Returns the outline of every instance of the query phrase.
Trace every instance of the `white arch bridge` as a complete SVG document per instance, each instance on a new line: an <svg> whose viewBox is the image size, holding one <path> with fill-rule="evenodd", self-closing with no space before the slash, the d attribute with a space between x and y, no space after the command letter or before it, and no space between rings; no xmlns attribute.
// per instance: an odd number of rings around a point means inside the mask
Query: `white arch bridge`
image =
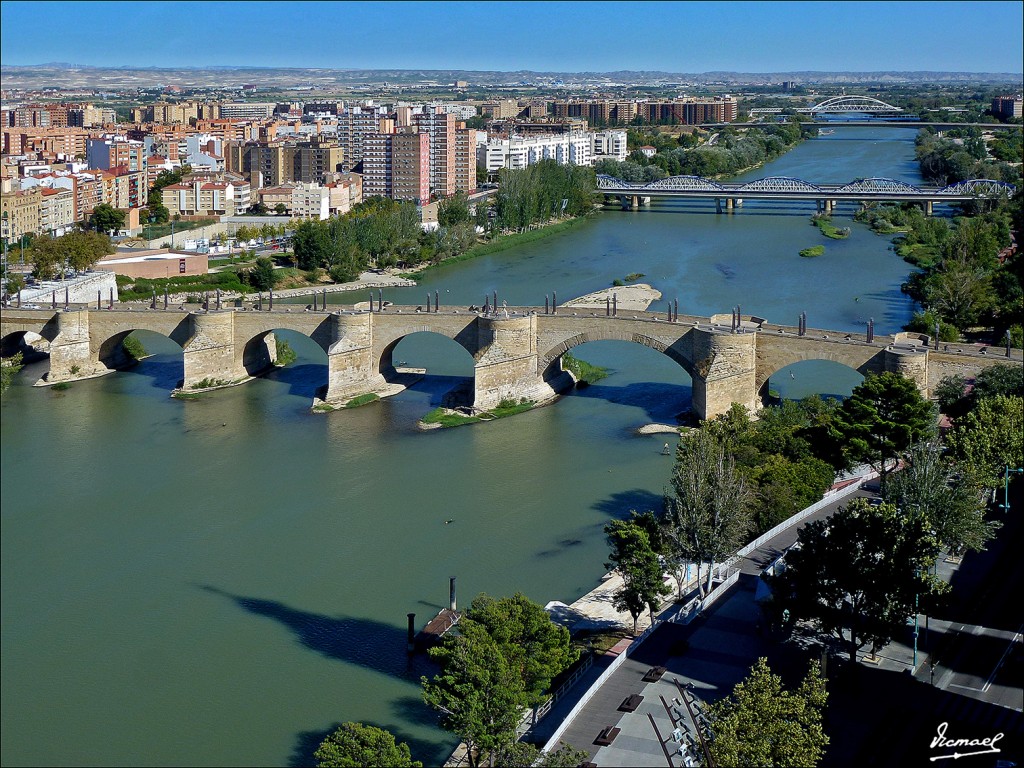
<svg viewBox="0 0 1024 768"><path fill-rule="evenodd" d="M812 200L818 202L818 209L830 211L839 201L868 202L921 202L930 214L932 203L956 203L982 199L1008 198L1016 192L1016 185L989 179L972 179L941 187L916 186L896 179L878 177L857 179L845 184L826 184L809 182L798 178L780 176L768 177L740 184L719 182L699 176L677 176L646 183L628 182L600 173L597 177L597 190L607 196L618 196L624 207L635 208L650 201L651 197L716 199L720 211L723 199L727 210L747 199L763 199L805 201Z"/></svg>
<svg viewBox="0 0 1024 768"><path fill-rule="evenodd" d="M879 115L894 115L902 113L903 109L871 97L842 95L829 98L813 106L798 108L794 110L799 113L812 115L823 114L861 113ZM749 115L770 114L781 114L784 110L780 107L750 109Z"/></svg>

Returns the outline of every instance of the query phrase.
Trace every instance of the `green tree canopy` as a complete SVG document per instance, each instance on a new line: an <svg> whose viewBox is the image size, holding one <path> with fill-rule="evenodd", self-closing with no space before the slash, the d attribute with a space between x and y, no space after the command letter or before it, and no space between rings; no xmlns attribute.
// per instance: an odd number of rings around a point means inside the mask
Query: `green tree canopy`
<svg viewBox="0 0 1024 768"><path fill-rule="evenodd" d="M1024 397L1016 396L997 395L980 399L972 410L959 420L945 437L951 456L959 468L977 480L983 486L991 488L996 486L1005 466L1024 467Z"/></svg>
<svg viewBox="0 0 1024 768"><path fill-rule="evenodd" d="M483 594L474 599L462 622L474 622L483 626L491 637L499 644L511 664L518 668L530 706L541 703L553 678L567 668L579 658L579 650L572 646L568 630L552 621L550 616L543 608L520 593L510 597L496 598Z"/></svg>
<svg viewBox="0 0 1024 768"><path fill-rule="evenodd" d="M986 508L984 495L970 476L964 476L942 457L941 447L935 443L925 443L911 447L907 457L907 466L892 475L885 488L885 500L900 508L906 515L922 517L933 531L938 543L956 556L969 549L980 552L1001 524L984 520Z"/></svg>
<svg viewBox="0 0 1024 768"><path fill-rule="evenodd" d="M638 618L646 607L650 611L653 622L653 612L660 604L663 596L672 591L663 581L663 570L657 554L653 549L647 532L642 525L632 520L610 522L604 529L611 549L610 562L605 564L605 568L615 568L623 578L623 586L614 593L614 608L628 611L633 619L633 631L636 635Z"/></svg>
<svg viewBox="0 0 1024 768"><path fill-rule="evenodd" d="M396 743L395 736L386 730L373 726L352 722L346 722L341 725L320 744L314 755L318 768L361 768L365 767L398 768L422 768L422 762L412 760L409 746L404 743Z"/></svg>
<svg viewBox="0 0 1024 768"><path fill-rule="evenodd" d="M457 224L470 222L472 217L466 192L460 190L452 197L441 201L438 206L438 221L441 227L450 227Z"/></svg>
<svg viewBox="0 0 1024 768"><path fill-rule="evenodd" d="M870 642L873 650L886 644L905 627L908 617L913 615L916 596L942 591L945 586L927 573L938 552L937 542L928 530L928 523L922 516L910 517L887 502L872 508L865 499L858 498L826 519L811 522L798 532L798 545L787 553L785 571L768 579L774 593L773 606L777 613L788 610L793 621L812 620L823 633L832 635L848 649L851 662L855 661L857 651Z"/></svg>
<svg viewBox="0 0 1024 768"><path fill-rule="evenodd" d="M740 768L767 766L786 766L792 768L813 768L819 763L829 742L822 725L823 711L829 697L818 664L812 664L805 678L795 691L785 691L780 677L772 672L765 657L760 657L744 680L737 684L730 696L709 706L709 726L713 734L709 749L716 765Z"/></svg>
<svg viewBox="0 0 1024 768"><path fill-rule="evenodd" d="M105 203L101 203L95 207L90 218L90 228L102 233L109 233L123 228L126 216L125 212L115 208Z"/></svg>
<svg viewBox="0 0 1024 768"><path fill-rule="evenodd" d="M431 649L430 654L441 667L441 672L432 679L421 678L424 702L441 712L441 725L466 743L471 766L476 766L480 756L500 751L515 741L515 729L528 698L519 669L509 661L500 645L488 633L486 627L475 622L468 622L460 627L459 634L447 636L441 645Z"/></svg>
<svg viewBox="0 0 1024 768"><path fill-rule="evenodd" d="M920 442L933 435L936 429L936 416L934 406L923 397L914 382L896 373L888 372L876 375L869 375L842 404L834 416L831 426L840 441L845 444L848 457L854 461L868 463L879 472L883 483L899 457L914 443Z"/></svg>

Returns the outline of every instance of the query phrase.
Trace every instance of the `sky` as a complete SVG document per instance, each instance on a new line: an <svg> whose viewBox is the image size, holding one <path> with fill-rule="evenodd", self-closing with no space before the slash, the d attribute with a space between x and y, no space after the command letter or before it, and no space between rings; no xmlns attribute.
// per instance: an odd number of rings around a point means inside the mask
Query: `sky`
<svg viewBox="0 0 1024 768"><path fill-rule="evenodd" d="M907 71L1021 72L1024 67L1024 3L1020 2L525 2L280 2L111 2L0 1L0 62L14 66L58 62L102 66L174 67L228 65L357 69L437 69L563 71L661 70L670 72Z"/></svg>

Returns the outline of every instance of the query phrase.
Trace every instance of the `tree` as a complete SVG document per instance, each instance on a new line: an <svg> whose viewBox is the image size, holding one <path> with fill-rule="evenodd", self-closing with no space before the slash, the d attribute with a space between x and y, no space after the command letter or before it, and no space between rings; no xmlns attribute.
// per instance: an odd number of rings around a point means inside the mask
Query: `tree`
<svg viewBox="0 0 1024 768"><path fill-rule="evenodd" d="M546 697L546 692L553 678L574 663L579 658L579 650L573 648L568 630L552 621L549 614L540 606L517 592L514 596L497 599L483 594L474 599L462 622L473 622L481 625L498 644L512 666L518 669L530 705L540 704Z"/></svg>
<svg viewBox="0 0 1024 768"><path fill-rule="evenodd" d="M441 227L450 227L457 224L468 222L472 220L467 196L464 191L459 191L452 197L441 201L438 206L438 221Z"/></svg>
<svg viewBox="0 0 1024 768"><path fill-rule="evenodd" d="M346 722L340 726L321 743L314 755L320 768L359 768L366 766L389 768L422 768L422 762L412 760L410 750L406 743L396 743L395 736L386 730L360 723Z"/></svg>
<svg viewBox="0 0 1024 768"><path fill-rule="evenodd" d="M740 546L750 529L751 517L750 510L751 494L746 481L736 470L733 456L727 457L723 443L730 428L721 426L695 430L680 440L671 482L673 492L666 496L666 515L668 523L675 532L674 538L683 545L685 553L694 562L708 564L707 591L711 589L714 563L722 561Z"/></svg>
<svg viewBox="0 0 1024 768"><path fill-rule="evenodd" d="M272 290L277 281L273 262L268 256L258 257L255 264L248 274L248 279L251 285L259 291L267 291Z"/></svg>
<svg viewBox="0 0 1024 768"><path fill-rule="evenodd" d="M257 202L250 206L249 212L255 215L265 215L269 212L268 208L261 198Z"/></svg>
<svg viewBox="0 0 1024 768"><path fill-rule="evenodd" d="M946 587L927 572L937 556L938 546L923 517L906 515L888 502L872 508L865 499L858 498L826 519L810 522L798 532L798 545L787 553L784 572L768 579L774 593L773 606L777 614L788 609L791 621L812 620L821 632L832 635L848 649L851 662L856 662L856 652L870 642L873 650L888 643L894 635L905 628L907 619L913 614L916 596L941 592Z"/></svg>
<svg viewBox="0 0 1024 768"><path fill-rule="evenodd" d="M912 446L907 458L907 466L892 476L885 487L885 500L897 506L904 514L922 517L933 531L938 543L955 556L969 549L979 552L1001 524L997 522L985 522L984 517L986 506L983 494L970 477L964 477L942 458L940 446L933 442Z"/></svg>
<svg viewBox="0 0 1024 768"><path fill-rule="evenodd" d="M842 404L835 414L831 427L845 446L849 459L870 464L880 475L883 484L899 458L912 444L920 442L935 433L936 425L935 407L923 397L914 382L896 373L886 372L878 375L869 375Z"/></svg>
<svg viewBox="0 0 1024 768"><path fill-rule="evenodd" d="M279 215L283 215L287 213L287 206L282 202L278 202L274 207L274 211Z"/></svg>
<svg viewBox="0 0 1024 768"><path fill-rule="evenodd" d="M610 562L605 564L606 568L616 568L623 579L623 586L614 593L614 608L628 611L633 619L633 633L637 633L637 621L645 607L650 611L652 620L654 609L660 605L662 597L672 591L663 581L663 571L657 554L652 548L649 536L642 526L633 520L610 522L604 529L611 549Z"/></svg>
<svg viewBox="0 0 1024 768"><path fill-rule="evenodd" d="M126 216L125 212L115 208L105 203L101 203L95 207L90 218L90 228L105 233L122 229L125 221Z"/></svg>
<svg viewBox="0 0 1024 768"><path fill-rule="evenodd" d="M570 745L563 743L557 749L547 753L543 753L534 745L524 742L514 742L496 756L495 765L502 768L576 768L589 760L589 753L584 750L577 749Z"/></svg>
<svg viewBox="0 0 1024 768"><path fill-rule="evenodd" d="M430 650L430 655L441 665L441 672L431 680L421 678L424 702L442 712L441 725L465 742L471 766L476 766L480 756L494 753L515 741L515 729L528 699L519 670L510 664L498 643L489 635L485 626L472 621L460 623L459 635L448 635L440 645Z"/></svg>
<svg viewBox="0 0 1024 768"><path fill-rule="evenodd" d="M982 398L964 417L959 420L946 436L949 453L959 468L975 479L985 487L992 488L996 486L1005 466L1024 467L1024 397L1016 396L996 395Z"/></svg>
<svg viewBox="0 0 1024 768"><path fill-rule="evenodd" d="M716 765L740 767L755 766L786 766L796 768L813 768L821 759L829 740L822 727L822 715L828 696L824 679L817 664L812 663L806 676L796 691L786 691L779 676L772 672L765 657L761 657L751 669L750 674L733 688L732 695L709 706L709 727L714 735L708 748Z"/></svg>

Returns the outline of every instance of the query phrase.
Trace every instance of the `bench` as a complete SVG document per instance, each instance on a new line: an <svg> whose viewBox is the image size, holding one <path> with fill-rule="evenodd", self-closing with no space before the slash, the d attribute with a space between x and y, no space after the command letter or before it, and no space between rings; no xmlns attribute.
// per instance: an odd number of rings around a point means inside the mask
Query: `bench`
<svg viewBox="0 0 1024 768"><path fill-rule="evenodd" d="M595 745L604 746L609 746L620 732L619 727L607 726L600 732L594 742Z"/></svg>
<svg viewBox="0 0 1024 768"><path fill-rule="evenodd" d="M634 712L642 702L645 697L639 694L632 694L622 701L618 709L624 712Z"/></svg>
<svg viewBox="0 0 1024 768"><path fill-rule="evenodd" d="M648 670L642 678L644 682L656 682L660 680L667 670L664 666L657 666Z"/></svg>

